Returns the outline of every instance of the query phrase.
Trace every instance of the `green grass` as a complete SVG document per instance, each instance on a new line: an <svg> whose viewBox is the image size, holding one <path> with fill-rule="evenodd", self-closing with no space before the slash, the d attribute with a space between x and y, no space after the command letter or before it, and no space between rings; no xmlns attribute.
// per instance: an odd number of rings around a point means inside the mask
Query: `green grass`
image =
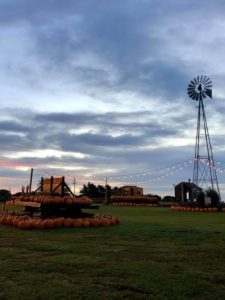
<svg viewBox="0 0 225 300"><path fill-rule="evenodd" d="M225 213L206 213L176 212L166 208L109 207L101 207L98 213L116 215L121 221L120 225L103 228L93 228L61 229L38 231L23 231L10 226L0 225L0 299L100 299L169 299L173 300L182 299L210 300L225 299Z"/></svg>

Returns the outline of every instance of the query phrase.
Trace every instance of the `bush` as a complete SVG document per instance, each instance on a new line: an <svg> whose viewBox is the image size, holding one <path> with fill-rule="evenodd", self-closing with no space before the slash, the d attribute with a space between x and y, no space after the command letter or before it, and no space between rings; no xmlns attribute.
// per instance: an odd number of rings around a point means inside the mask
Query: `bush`
<svg viewBox="0 0 225 300"><path fill-rule="evenodd" d="M205 193L203 191L199 191L196 196L196 199L198 206L203 207L204 207L205 203Z"/></svg>
<svg viewBox="0 0 225 300"><path fill-rule="evenodd" d="M207 189L205 193L206 193L206 196L211 198L211 204L213 207L218 205L219 201L220 201L219 196L219 194L214 189L210 188L208 189Z"/></svg>
<svg viewBox="0 0 225 300"><path fill-rule="evenodd" d="M4 201L3 202L8 200L11 198L11 194L10 191L3 189L1 190L0 191L0 201Z"/></svg>

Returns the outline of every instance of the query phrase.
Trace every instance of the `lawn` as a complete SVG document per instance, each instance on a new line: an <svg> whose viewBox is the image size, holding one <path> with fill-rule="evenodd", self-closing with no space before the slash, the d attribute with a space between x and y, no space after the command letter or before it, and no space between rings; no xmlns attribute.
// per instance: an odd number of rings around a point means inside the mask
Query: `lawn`
<svg viewBox="0 0 225 300"><path fill-rule="evenodd" d="M119 207L102 206L98 213L115 215L119 217L121 224L109 227L93 228L65 228L39 231L35 230L25 231L6 225L0 225L0 299L33 299L145 299L164 300L189 299L208 300L225 299L225 213L200 213L171 211L169 208Z"/></svg>

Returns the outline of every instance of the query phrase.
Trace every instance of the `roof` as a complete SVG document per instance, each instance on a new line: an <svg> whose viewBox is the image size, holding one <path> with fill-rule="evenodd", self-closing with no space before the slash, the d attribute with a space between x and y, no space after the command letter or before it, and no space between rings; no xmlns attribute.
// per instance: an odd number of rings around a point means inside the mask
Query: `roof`
<svg viewBox="0 0 225 300"><path fill-rule="evenodd" d="M193 188L197 189L202 190L202 188L191 182L181 182L174 187L176 188L182 185L186 186L188 189L193 189Z"/></svg>
<svg viewBox="0 0 225 300"><path fill-rule="evenodd" d="M144 188L133 185L126 185L119 188L123 189L121 188L128 188L126 187L131 188L137 188L142 189Z"/></svg>

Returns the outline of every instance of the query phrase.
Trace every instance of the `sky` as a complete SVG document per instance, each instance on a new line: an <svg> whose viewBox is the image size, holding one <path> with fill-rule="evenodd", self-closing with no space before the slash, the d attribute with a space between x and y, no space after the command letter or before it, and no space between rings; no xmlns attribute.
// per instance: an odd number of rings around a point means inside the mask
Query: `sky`
<svg viewBox="0 0 225 300"><path fill-rule="evenodd" d="M29 184L30 169L34 168L34 189L42 176L66 176L66 180L70 185L76 177L76 192L89 181L104 185L106 176L110 185L117 186L128 184L135 184L144 188L144 192L162 195L174 195L174 184L192 178L197 115L197 103L187 96L187 87L190 81L198 75L207 75L213 82L213 100L208 99L204 101L208 124L215 160L219 167L218 176L221 194L225 196L225 156L224 130L225 96L225 66L224 62L225 36L225 2L218 0L195 1L191 0L123 0L66 0L0 0L0 114L0 188L9 188L13 191L20 190L22 185Z"/></svg>

